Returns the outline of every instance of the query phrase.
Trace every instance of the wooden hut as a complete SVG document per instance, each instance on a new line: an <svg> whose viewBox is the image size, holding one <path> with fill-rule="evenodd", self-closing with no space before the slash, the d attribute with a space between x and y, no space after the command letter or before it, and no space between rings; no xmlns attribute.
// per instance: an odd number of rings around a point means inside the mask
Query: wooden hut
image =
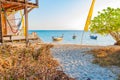
<svg viewBox="0 0 120 80"><path fill-rule="evenodd" d="M11 16L13 19L14 15L13 13L21 10L22 10L22 14L24 14L24 18L25 20L24 24L25 28L24 27L25 33L25 39L27 43L28 41L28 13L33 9L38 7L38 0L0 0L0 43L3 43L3 37L10 37L10 39L12 35L14 35L13 31L9 29L14 26L9 25L12 24L16 23L14 22L16 21L8 21L9 18L10 20Z"/></svg>

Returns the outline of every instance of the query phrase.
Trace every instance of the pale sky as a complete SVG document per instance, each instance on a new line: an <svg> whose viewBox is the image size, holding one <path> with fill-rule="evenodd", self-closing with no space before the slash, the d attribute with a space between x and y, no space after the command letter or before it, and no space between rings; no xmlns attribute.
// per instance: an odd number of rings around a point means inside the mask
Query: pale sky
<svg viewBox="0 0 120 80"><path fill-rule="evenodd" d="M37 8L33 10L29 13L29 30L83 30L84 28L84 27L88 13L92 0L39 0L39 8ZM96 0L95 4L92 18L97 15L97 12L108 7L112 7L115 8L120 7L120 0Z"/></svg>

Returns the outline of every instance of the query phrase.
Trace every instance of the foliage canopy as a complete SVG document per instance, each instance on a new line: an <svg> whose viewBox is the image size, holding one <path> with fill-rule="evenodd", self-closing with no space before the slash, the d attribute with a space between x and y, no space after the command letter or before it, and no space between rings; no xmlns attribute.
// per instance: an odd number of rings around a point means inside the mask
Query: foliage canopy
<svg viewBox="0 0 120 80"><path fill-rule="evenodd" d="M90 31L93 33L98 33L103 35L108 34L110 34L116 41L120 40L120 35L119 37L120 33L120 8L116 8L116 9L108 7L107 9L104 9L100 12L98 12L98 16L96 18L95 16L93 20L91 20L90 29Z"/></svg>
<svg viewBox="0 0 120 80"><path fill-rule="evenodd" d="M109 34L109 33L114 31L117 32L119 31L120 33L120 8L115 9L113 8L108 7L107 9L103 9L103 11L102 12L98 12L98 16L97 17L93 17L95 18L91 21L90 30L92 32L103 34Z"/></svg>

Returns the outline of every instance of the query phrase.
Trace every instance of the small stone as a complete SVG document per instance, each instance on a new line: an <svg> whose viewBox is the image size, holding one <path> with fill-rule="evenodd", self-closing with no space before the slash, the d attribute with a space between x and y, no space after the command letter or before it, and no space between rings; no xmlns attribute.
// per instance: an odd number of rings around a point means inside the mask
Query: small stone
<svg viewBox="0 0 120 80"><path fill-rule="evenodd" d="M87 80L91 80L89 77Z"/></svg>

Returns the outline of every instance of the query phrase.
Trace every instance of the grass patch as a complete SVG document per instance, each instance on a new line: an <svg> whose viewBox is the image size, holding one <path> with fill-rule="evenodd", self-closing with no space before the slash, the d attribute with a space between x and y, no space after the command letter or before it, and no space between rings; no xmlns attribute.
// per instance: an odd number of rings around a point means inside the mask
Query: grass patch
<svg viewBox="0 0 120 80"><path fill-rule="evenodd" d="M50 50L51 47L53 47L53 45L39 45L39 47L36 45L32 45L26 48L25 46L15 46L7 45L3 45L1 46L0 47L0 80L73 80L73 79L68 77L63 71L59 71L58 68L59 64L56 60L55 61L51 55Z"/></svg>
<svg viewBox="0 0 120 80"><path fill-rule="evenodd" d="M92 52L95 57L94 61L93 62L93 63L97 63L102 66L112 66L112 65L120 67L120 49L117 49L117 50L114 48L102 48L100 49L96 49L92 50Z"/></svg>
<svg viewBox="0 0 120 80"><path fill-rule="evenodd" d="M101 66L105 67L108 66L116 66L120 67L120 48L116 47L103 47L105 48L95 49L94 49L90 51L94 56L95 57L93 61L93 63L98 64ZM118 79L119 80L120 80L120 74Z"/></svg>

